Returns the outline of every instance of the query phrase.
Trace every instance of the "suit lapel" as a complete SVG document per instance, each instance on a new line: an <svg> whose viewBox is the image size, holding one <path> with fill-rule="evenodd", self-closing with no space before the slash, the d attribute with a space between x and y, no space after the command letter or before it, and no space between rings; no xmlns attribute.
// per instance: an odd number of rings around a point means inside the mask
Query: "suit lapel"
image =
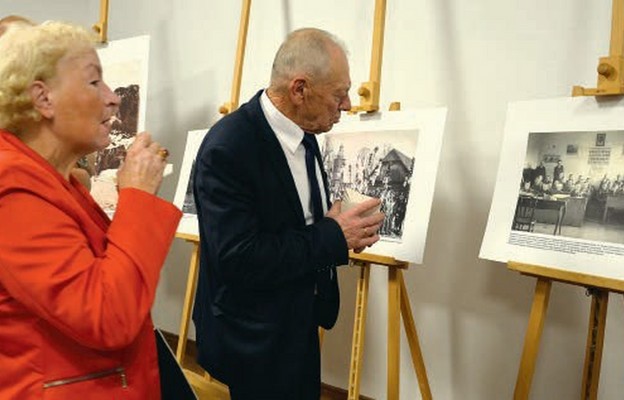
<svg viewBox="0 0 624 400"><path fill-rule="evenodd" d="M282 148L279 142L264 115L260 103L260 96L263 91L259 91L249 102L249 112L252 119L256 121L259 129L260 141L263 152L270 161L273 166L274 175L278 177L282 184L284 195L288 197L288 202L297 216L301 225L305 225L305 219L304 214L294 180L290 171L290 169Z"/></svg>

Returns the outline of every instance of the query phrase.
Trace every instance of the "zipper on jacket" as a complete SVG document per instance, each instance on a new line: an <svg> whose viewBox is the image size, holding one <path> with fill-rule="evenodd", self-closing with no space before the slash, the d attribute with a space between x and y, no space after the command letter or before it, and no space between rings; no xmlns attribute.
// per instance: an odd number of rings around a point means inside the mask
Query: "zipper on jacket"
<svg viewBox="0 0 624 400"><path fill-rule="evenodd" d="M77 383L83 382L85 381L98 379L118 374L120 376L121 384L122 388L127 388L127 378L125 370L122 366L117 368L98 372L97 372L77 377L61 379L52 381L45 382L43 385L44 389L54 388L54 387Z"/></svg>

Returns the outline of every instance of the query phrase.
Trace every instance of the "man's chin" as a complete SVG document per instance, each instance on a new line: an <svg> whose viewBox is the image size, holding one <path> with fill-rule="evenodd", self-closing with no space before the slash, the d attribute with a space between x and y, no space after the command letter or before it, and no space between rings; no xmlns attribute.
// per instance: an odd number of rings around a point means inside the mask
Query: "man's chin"
<svg viewBox="0 0 624 400"><path fill-rule="evenodd" d="M328 132L332 130L335 124L339 122L339 120L337 120L337 121L329 123L329 125L325 126L322 132Z"/></svg>
<svg viewBox="0 0 624 400"><path fill-rule="evenodd" d="M306 132L315 134L319 134L323 133L328 132L332 129L335 124L335 122L332 122L327 125L321 126L320 126L314 129L304 129Z"/></svg>

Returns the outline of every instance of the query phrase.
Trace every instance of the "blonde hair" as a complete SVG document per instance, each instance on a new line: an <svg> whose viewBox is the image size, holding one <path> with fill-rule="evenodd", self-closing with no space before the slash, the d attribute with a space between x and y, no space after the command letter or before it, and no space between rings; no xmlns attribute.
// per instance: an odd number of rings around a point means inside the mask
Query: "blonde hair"
<svg viewBox="0 0 624 400"><path fill-rule="evenodd" d="M284 86L294 75L303 73L314 79L322 80L329 74L331 65L331 49L337 47L346 55L347 53L346 48L342 42L334 35L326 31L315 28L303 28L294 31L289 34L278 50L273 61L270 86L276 90Z"/></svg>
<svg viewBox="0 0 624 400"><path fill-rule="evenodd" d="M9 29L0 39L0 101L0 127L16 133L27 124L40 121L41 116L34 106L29 91L30 86L36 81L47 82L56 76L58 62L66 55L79 52L94 47L96 38L94 34L80 27L60 22L46 22L40 25L19 27L19 29Z"/></svg>

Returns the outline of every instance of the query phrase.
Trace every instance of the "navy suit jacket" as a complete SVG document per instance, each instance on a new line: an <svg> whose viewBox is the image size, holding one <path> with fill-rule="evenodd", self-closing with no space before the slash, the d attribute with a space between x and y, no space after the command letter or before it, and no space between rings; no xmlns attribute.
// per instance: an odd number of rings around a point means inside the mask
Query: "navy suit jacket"
<svg viewBox="0 0 624 400"><path fill-rule="evenodd" d="M199 222L200 238L200 272L193 317L196 328L200 364L214 377L229 385L242 385L260 390L268 384L279 391L297 381L310 332L319 325L331 329L337 317L339 300L337 280L332 281L332 294L321 310L315 290L315 276L320 272L348 263L348 249L343 233L335 220L327 218L306 227L303 211L291 172L280 144L261 111L260 92L234 112L224 117L209 130L197 154L193 187Z"/></svg>

